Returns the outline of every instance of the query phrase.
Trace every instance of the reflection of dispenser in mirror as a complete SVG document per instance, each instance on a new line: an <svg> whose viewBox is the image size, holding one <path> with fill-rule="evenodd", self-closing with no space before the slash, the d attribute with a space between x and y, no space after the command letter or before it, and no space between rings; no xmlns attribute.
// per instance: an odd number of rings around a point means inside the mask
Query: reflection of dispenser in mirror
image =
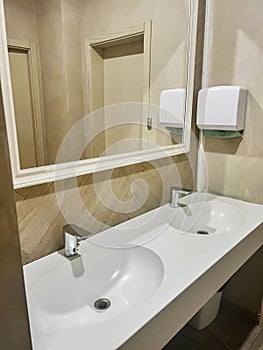
<svg viewBox="0 0 263 350"><path fill-rule="evenodd" d="M184 88L175 88L177 89L162 90L160 97L160 106L159 123L165 126L165 128L169 131L172 138L176 140L176 136L180 135L181 138L183 132L185 111L185 107L186 89Z"/></svg>

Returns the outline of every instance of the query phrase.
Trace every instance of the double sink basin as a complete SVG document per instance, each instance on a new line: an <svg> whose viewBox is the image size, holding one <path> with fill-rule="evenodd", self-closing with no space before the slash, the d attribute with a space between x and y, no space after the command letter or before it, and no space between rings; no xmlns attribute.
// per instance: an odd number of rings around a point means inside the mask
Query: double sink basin
<svg viewBox="0 0 263 350"><path fill-rule="evenodd" d="M165 205L94 236L81 244L79 255L70 259L63 256L63 251L54 253L24 267L27 298L34 350L81 349L116 349L125 344L123 348L129 348L127 341L170 303L180 296L210 269L260 226L263 220L263 206L223 197L200 193L193 193L182 200L182 207L175 209ZM252 243L248 242L252 247L239 264L244 263L262 243L262 235L257 234ZM218 278L218 283L222 283L226 277L225 270L222 279ZM193 307L188 318L198 311ZM230 268L228 278L234 272ZM182 327L186 321L182 321Z"/></svg>

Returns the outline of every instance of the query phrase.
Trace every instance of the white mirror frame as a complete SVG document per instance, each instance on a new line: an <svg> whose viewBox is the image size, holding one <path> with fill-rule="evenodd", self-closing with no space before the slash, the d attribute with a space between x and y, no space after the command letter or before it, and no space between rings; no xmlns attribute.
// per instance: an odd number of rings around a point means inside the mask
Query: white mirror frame
<svg viewBox="0 0 263 350"><path fill-rule="evenodd" d="M186 100L185 125L182 144L163 147L159 149L138 151L103 157L99 158L95 158L80 160L76 166L76 161L63 164L63 170L59 171L55 164L25 169L20 169L17 134L12 89L8 55L6 31L3 0L0 0L0 75L6 124L10 154L14 188L21 188L51 182L57 180L73 177L129 165L166 157L173 156L189 152L190 146L192 112L195 64L196 38L197 32L198 0L190 0L188 40L187 46L188 50Z"/></svg>

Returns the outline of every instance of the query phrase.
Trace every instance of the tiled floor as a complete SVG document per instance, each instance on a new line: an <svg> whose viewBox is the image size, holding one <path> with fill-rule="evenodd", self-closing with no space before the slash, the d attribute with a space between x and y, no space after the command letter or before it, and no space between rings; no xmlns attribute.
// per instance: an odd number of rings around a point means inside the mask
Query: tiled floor
<svg viewBox="0 0 263 350"><path fill-rule="evenodd" d="M219 314L213 323L203 330L199 331L193 329L190 325L186 325L162 350L263 350L263 330L259 327L255 325L255 321L249 317L242 309L228 302L223 302L221 306Z"/></svg>

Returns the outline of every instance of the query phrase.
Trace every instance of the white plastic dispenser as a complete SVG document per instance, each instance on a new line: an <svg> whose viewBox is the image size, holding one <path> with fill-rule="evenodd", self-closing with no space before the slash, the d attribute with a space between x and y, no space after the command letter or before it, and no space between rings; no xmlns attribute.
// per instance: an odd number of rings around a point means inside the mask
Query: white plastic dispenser
<svg viewBox="0 0 263 350"><path fill-rule="evenodd" d="M186 89L184 88L175 88L177 89L162 90L160 97L160 105L159 122L168 126L180 128L183 128L184 124L185 111L185 107Z"/></svg>
<svg viewBox="0 0 263 350"><path fill-rule="evenodd" d="M206 130L240 131L244 129L247 92L246 88L239 86L217 86L200 90L198 95L197 118L197 125L199 129Z"/></svg>

